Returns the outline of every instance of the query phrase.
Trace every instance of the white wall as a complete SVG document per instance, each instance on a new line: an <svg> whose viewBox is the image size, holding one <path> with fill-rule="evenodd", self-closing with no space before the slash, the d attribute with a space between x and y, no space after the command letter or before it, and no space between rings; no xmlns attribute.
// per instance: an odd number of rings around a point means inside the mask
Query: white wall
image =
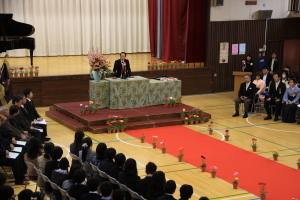
<svg viewBox="0 0 300 200"><path fill-rule="evenodd" d="M223 6L218 6L214 7L213 4L214 0L210 0L212 1L211 10L211 21L221 21L244 20L251 20L258 19L258 10L273 10L272 17L273 18L283 18L288 17L289 13L288 9L289 1L291 0L257 0L257 5L245 5L245 0L224 0L224 2Z"/></svg>

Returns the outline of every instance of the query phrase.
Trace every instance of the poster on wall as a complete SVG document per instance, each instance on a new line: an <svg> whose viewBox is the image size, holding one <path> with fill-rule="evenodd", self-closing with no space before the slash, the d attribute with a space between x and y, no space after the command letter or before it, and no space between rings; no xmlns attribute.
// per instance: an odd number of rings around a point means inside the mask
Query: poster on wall
<svg viewBox="0 0 300 200"><path fill-rule="evenodd" d="M239 47L238 49L238 44L232 44L232 55L238 55L239 52L238 51Z"/></svg>
<svg viewBox="0 0 300 200"><path fill-rule="evenodd" d="M229 47L229 43L227 42L223 42L221 43L220 44L220 54L219 63L228 63L228 59Z"/></svg>
<svg viewBox="0 0 300 200"><path fill-rule="evenodd" d="M243 55L246 54L246 43L240 43L239 46L239 55Z"/></svg>

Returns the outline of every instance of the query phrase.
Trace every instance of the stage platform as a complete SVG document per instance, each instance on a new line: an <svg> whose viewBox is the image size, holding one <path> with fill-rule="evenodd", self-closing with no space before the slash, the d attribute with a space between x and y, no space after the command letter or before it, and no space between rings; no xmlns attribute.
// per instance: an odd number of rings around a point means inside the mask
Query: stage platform
<svg viewBox="0 0 300 200"><path fill-rule="evenodd" d="M51 107L49 111L46 111L46 116L54 120L75 131L89 131L95 134L103 133L107 133L106 126L106 121L109 115L119 115L128 117L128 122L125 130L134 130L138 129L160 127L178 125L182 125L183 121L180 116L182 108L191 108L190 106L183 104L182 106L174 107L170 107L166 108L162 105L151 106L142 108L128 109L115 110L109 109L101 109L99 113L95 114L84 115L80 115L79 108L80 110L80 104L87 105L89 102L74 102L72 103L63 103L55 104ZM211 116L209 113L204 113L205 117L210 120Z"/></svg>

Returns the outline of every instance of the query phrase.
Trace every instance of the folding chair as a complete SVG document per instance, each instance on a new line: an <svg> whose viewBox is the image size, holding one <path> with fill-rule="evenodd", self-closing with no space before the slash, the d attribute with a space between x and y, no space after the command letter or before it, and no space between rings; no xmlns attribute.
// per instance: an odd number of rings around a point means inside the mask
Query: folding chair
<svg viewBox="0 0 300 200"><path fill-rule="evenodd" d="M36 168L34 164L30 162L25 161L26 165L27 165L28 169L32 169L36 170ZM37 190L37 186L38 188L37 184L37 180L35 180L27 179L35 183L36 184L35 193ZM25 190L26 188L27 184L26 186L25 184Z"/></svg>
<svg viewBox="0 0 300 200"><path fill-rule="evenodd" d="M119 182L114 178L108 175L108 178L111 183L117 185L119 185Z"/></svg>
<svg viewBox="0 0 300 200"><path fill-rule="evenodd" d="M125 192L129 192L129 194L131 190L125 185L120 183L119 184L120 189L124 190Z"/></svg>
<svg viewBox="0 0 300 200"><path fill-rule="evenodd" d="M99 176L98 167L94 165L91 163L90 164L91 167L93 172L97 175L98 174Z"/></svg>
<svg viewBox="0 0 300 200"><path fill-rule="evenodd" d="M38 179L40 176L42 179L42 171L34 166L34 168L36 171L38 175ZM44 190L44 187L41 187L41 186L37 184L37 187L39 187L41 192L42 191Z"/></svg>
<svg viewBox="0 0 300 200"><path fill-rule="evenodd" d="M74 160L79 161L81 165L85 165L84 164L80 158L76 155L71 153L69 153L70 157Z"/></svg>
<svg viewBox="0 0 300 200"><path fill-rule="evenodd" d="M97 170L101 178L106 179L108 179L109 176L103 171L101 171L101 170L97 168Z"/></svg>
<svg viewBox="0 0 300 200"><path fill-rule="evenodd" d="M51 182L49 178L45 175L41 173L41 177L42 177L45 183L50 183ZM49 194L48 194L44 192L45 195L51 199L53 198L53 193Z"/></svg>
<svg viewBox="0 0 300 200"><path fill-rule="evenodd" d="M132 199L145 200L146 200L146 199L142 197L142 196L135 192L131 190L130 191L130 197L131 195Z"/></svg>
<svg viewBox="0 0 300 200"><path fill-rule="evenodd" d="M54 192L54 190L56 190L60 191L60 187L56 184L50 181L49 182ZM54 196L53 192L52 193L52 198L53 196L56 198L58 198Z"/></svg>

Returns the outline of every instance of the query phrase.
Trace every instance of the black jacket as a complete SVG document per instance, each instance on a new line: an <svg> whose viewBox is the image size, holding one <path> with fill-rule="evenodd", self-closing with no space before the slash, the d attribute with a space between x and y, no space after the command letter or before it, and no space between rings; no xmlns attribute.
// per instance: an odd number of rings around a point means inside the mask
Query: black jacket
<svg viewBox="0 0 300 200"><path fill-rule="evenodd" d="M253 99L255 95L256 89L256 85L251 82L250 85L249 84L247 91L246 88L246 82L242 83L241 82L240 88L238 94L239 99L241 96L245 96L249 99Z"/></svg>
<svg viewBox="0 0 300 200"><path fill-rule="evenodd" d="M268 73L266 78L265 85L267 87L269 87L270 82L273 80L273 76L269 73ZM264 75L263 74L263 76L264 76ZM262 78L263 80L263 77Z"/></svg>
<svg viewBox="0 0 300 200"><path fill-rule="evenodd" d="M148 189L149 188L152 177L151 176L147 176L143 179L141 179L137 181L137 187L136 189L137 193L138 193L144 197L146 197Z"/></svg>
<svg viewBox="0 0 300 200"><path fill-rule="evenodd" d="M276 59L274 61L273 67L273 72L277 72L279 69L279 61L280 60ZM267 63L268 68L269 66L270 71L272 71L271 69L272 59L273 58L270 58Z"/></svg>
<svg viewBox="0 0 300 200"><path fill-rule="evenodd" d="M172 195L168 195L166 194L162 196L157 199L158 200L176 200Z"/></svg>
<svg viewBox="0 0 300 200"><path fill-rule="evenodd" d="M276 91L276 83L273 81L270 86L269 91L269 98L271 98L271 100L275 100L280 99L278 100L282 101L284 94L286 90L286 85L280 81Z"/></svg>
<svg viewBox="0 0 300 200"><path fill-rule="evenodd" d="M120 78L121 76L122 68L122 64L120 59L115 61L113 70L114 74L115 77ZM125 70L126 68L125 72L126 70L124 77L121 78L126 78L131 76L131 70L129 60L125 59L124 62L126 63Z"/></svg>
<svg viewBox="0 0 300 200"><path fill-rule="evenodd" d="M247 61L246 62L246 66L244 70L244 72L252 72L253 74L253 70L254 66L253 62Z"/></svg>
<svg viewBox="0 0 300 200"><path fill-rule="evenodd" d="M33 122L34 118L35 119L39 118L40 116L36 110L34 103L31 99L31 101L27 100L24 106L26 110L30 116Z"/></svg>

